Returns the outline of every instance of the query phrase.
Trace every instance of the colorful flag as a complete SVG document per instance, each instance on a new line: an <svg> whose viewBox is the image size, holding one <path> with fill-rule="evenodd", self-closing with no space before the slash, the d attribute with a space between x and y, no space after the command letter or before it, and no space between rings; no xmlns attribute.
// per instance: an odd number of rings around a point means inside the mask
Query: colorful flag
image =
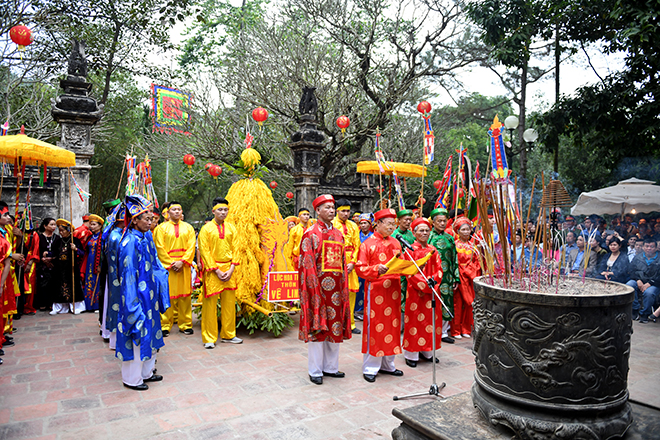
<svg viewBox="0 0 660 440"><path fill-rule="evenodd" d="M434 134L433 130L431 126L430 116L424 116L425 125L424 148L424 163L428 165L434 160Z"/></svg>
<svg viewBox="0 0 660 440"><path fill-rule="evenodd" d="M509 172L502 132L503 124L501 123L496 115L488 133L491 139L490 144L492 164L492 176L496 179L503 179L509 176Z"/></svg>
<svg viewBox="0 0 660 440"><path fill-rule="evenodd" d="M380 146L380 138L381 134L378 132L376 133L375 148L375 154L376 158L381 174L387 169L389 171L390 167L386 162Z"/></svg>
<svg viewBox="0 0 660 440"><path fill-rule="evenodd" d="M153 132L157 132L170 134L173 132L190 135L188 129L191 119L190 111L192 95L176 89L158 85L152 83L151 87L152 95L152 106Z"/></svg>
<svg viewBox="0 0 660 440"><path fill-rule="evenodd" d="M403 210L406 209L405 203L403 197L401 189L400 181L397 174L394 166L392 166L392 171L394 179L395 185L395 187L397 194L399 210Z"/></svg>
<svg viewBox="0 0 660 440"><path fill-rule="evenodd" d="M0 131L0 135L3 136L7 135L7 134L9 127L9 121L7 121L1 126Z"/></svg>

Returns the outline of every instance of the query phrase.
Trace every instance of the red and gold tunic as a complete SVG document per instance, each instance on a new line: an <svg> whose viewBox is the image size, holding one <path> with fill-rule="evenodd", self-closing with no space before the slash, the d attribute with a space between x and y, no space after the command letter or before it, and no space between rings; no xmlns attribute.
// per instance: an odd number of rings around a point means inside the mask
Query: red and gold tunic
<svg viewBox="0 0 660 440"><path fill-rule="evenodd" d="M74 230L73 234L75 238L79 239L82 245L82 249L84 252L84 256L81 265L80 269L81 275L81 279L85 280L85 275L87 259L87 244L93 234L87 225L83 224Z"/></svg>
<svg viewBox="0 0 660 440"><path fill-rule="evenodd" d="M407 277L408 283L404 322L404 335L403 348L409 352L431 351L433 347L433 319L432 298L434 294L427 284L425 279L433 278L439 286L442 280L441 258L432 245L423 246L417 241L413 245L412 258L417 261L433 251L433 254L422 269L425 277L418 273ZM438 300L436 306L436 349L440 349L442 332L442 306ZM410 257L407 252L403 257L410 261Z"/></svg>
<svg viewBox="0 0 660 440"><path fill-rule="evenodd" d="M8 276L5 283L3 292L0 296L0 315L7 317L7 315L16 314L16 306L14 286L11 276ZM10 258L12 251L12 247L5 234L0 234L0 276L4 268L4 264L11 264ZM4 328L0 328L0 331L4 332Z"/></svg>
<svg viewBox="0 0 660 440"><path fill-rule="evenodd" d="M319 342L326 341L338 343L351 338L351 327L348 288L346 280L345 254L343 234L333 227L329 227L320 220L307 230L303 235L300 247L299 268L300 297L301 311L299 331L299 339L308 342Z"/></svg>
<svg viewBox="0 0 660 440"><path fill-rule="evenodd" d="M476 243L474 239L464 242L459 238L455 241L457 252L457 257L459 268L460 283L455 291L455 295L460 293L461 298L465 303L470 304L474 301L475 295L473 284L473 279L480 275L481 271L479 261L479 257L476 251Z"/></svg>
<svg viewBox="0 0 660 440"><path fill-rule="evenodd" d="M366 310L364 324L362 347L362 352L378 357L394 355L402 353L400 343L400 324L401 296L400 274L378 275L378 265L385 264L396 255L401 254L401 247L397 240L391 237L384 238L380 233L374 231L374 234L363 242L359 249L356 271L359 277L365 279L365 304Z"/></svg>

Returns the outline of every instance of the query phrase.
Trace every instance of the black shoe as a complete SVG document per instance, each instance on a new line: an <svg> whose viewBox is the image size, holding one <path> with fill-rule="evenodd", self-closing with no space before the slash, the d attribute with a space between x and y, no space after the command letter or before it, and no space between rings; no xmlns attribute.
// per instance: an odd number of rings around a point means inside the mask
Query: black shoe
<svg viewBox="0 0 660 440"><path fill-rule="evenodd" d="M372 383L376 381L376 375L364 374L363 375L364 379L368 382Z"/></svg>
<svg viewBox="0 0 660 440"><path fill-rule="evenodd" d="M632 320L634 321L638 321L640 318L639 313L633 313L633 315Z"/></svg>
<svg viewBox="0 0 660 440"><path fill-rule="evenodd" d="M13 341L9 340L5 341L2 345L3 347L5 346L10 347L8 346L13 346L16 344Z"/></svg>
<svg viewBox="0 0 660 440"><path fill-rule="evenodd" d="M144 379L143 378L143 382L156 382L164 380L162 375L153 374L150 378Z"/></svg>
<svg viewBox="0 0 660 440"><path fill-rule="evenodd" d="M355 328L350 331L354 334L360 334L362 333L360 329L356 328Z"/></svg>
<svg viewBox="0 0 660 440"><path fill-rule="evenodd" d="M405 364L412 368L416 368L417 364L417 361L409 360L410 359L405 359Z"/></svg>
<svg viewBox="0 0 660 440"><path fill-rule="evenodd" d="M3 361L0 357L0 365L4 364L3 363Z"/></svg>
<svg viewBox="0 0 660 440"><path fill-rule="evenodd" d="M162 330L163 337L168 337L170 333L170 331L168 330Z"/></svg>
<svg viewBox="0 0 660 440"><path fill-rule="evenodd" d="M345 377L345 373L340 371L338 371L334 373L323 372L323 376L325 376L337 378L343 378Z"/></svg>
<svg viewBox="0 0 660 440"><path fill-rule="evenodd" d="M441 338L441 341L450 344L454 344L455 342L456 341L452 338L448 336Z"/></svg>
<svg viewBox="0 0 660 440"><path fill-rule="evenodd" d="M4 349L3 351L0 347L0 356L6 355L5 354Z"/></svg>
<svg viewBox="0 0 660 440"><path fill-rule="evenodd" d="M149 389L148 385L144 383L139 385L133 386L128 385L124 383L124 386L130 389L131 389L139 391L147 390Z"/></svg>
<svg viewBox="0 0 660 440"><path fill-rule="evenodd" d="M654 315L652 314L648 316L648 320L654 322L654 323L657 322L658 319L659 318Z"/></svg>
<svg viewBox="0 0 660 440"><path fill-rule="evenodd" d="M186 335L193 335L194 333L194 331L191 327L190 329L180 330L178 331Z"/></svg>
<svg viewBox="0 0 660 440"><path fill-rule="evenodd" d="M109 340L111 339L107 338L103 338L103 340L105 343L109 343Z"/></svg>
<svg viewBox="0 0 660 440"><path fill-rule="evenodd" d="M422 360L428 362L433 362L433 357L428 358L420 354L420 360ZM439 361L437 357L435 359L436 364L437 363L439 362Z"/></svg>
<svg viewBox="0 0 660 440"><path fill-rule="evenodd" d="M29 312L25 313L25 315L31 316L36 315L36 312Z"/></svg>
<svg viewBox="0 0 660 440"><path fill-rule="evenodd" d="M359 321L363 321L364 319L362 314L355 313L354 316L355 319Z"/></svg>
<svg viewBox="0 0 660 440"><path fill-rule="evenodd" d="M386 371L381 369L380 371L379 369L379 373L386 374L399 377L404 375L403 371L396 369L393 371Z"/></svg>
<svg viewBox="0 0 660 440"><path fill-rule="evenodd" d="M314 377L310 375L309 377L311 382L317 385L322 385L323 383L323 377Z"/></svg>
<svg viewBox="0 0 660 440"><path fill-rule="evenodd" d="M649 322L648 319L642 318L640 318L639 321L640 324L645 324Z"/></svg>
<svg viewBox="0 0 660 440"><path fill-rule="evenodd" d="M10 336L6 335L4 335L5 340L9 341L13 341L14 338Z"/></svg>

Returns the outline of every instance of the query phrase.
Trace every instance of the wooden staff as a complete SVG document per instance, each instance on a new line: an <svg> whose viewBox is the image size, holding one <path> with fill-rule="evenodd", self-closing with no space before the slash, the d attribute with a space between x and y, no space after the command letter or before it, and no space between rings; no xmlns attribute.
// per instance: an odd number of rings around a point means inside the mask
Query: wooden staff
<svg viewBox="0 0 660 440"><path fill-rule="evenodd" d="M70 236L71 262L71 268L72 266L71 274L72 303L73 312L75 315L75 252L73 248L73 238L74 238L73 234L74 230L73 225L72 199L72 172L70 167L68 168L69 174L69 196L71 227Z"/></svg>
<svg viewBox="0 0 660 440"><path fill-rule="evenodd" d="M125 158L123 162L122 170L118 186L116 194L115 199L117 199L121 188L121 184L123 179L124 172L126 167L126 163Z"/></svg>
<svg viewBox="0 0 660 440"><path fill-rule="evenodd" d="M0 186L0 199L2 195L3 184L4 182L4 177L5 161L3 157L1 167L1 169Z"/></svg>

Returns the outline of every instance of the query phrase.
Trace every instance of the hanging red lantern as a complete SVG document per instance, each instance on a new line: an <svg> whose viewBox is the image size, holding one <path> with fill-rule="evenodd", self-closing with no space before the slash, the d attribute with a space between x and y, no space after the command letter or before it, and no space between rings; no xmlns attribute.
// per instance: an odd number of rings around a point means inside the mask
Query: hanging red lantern
<svg viewBox="0 0 660 440"><path fill-rule="evenodd" d="M192 164L193 166L195 162L195 158L194 155L190 154L187 154L183 156L183 160L184 164L188 165L189 170L191 171L192 169Z"/></svg>
<svg viewBox="0 0 660 440"><path fill-rule="evenodd" d="M293 199L294 197L294 196L293 192L288 192L287 191L286 196L289 199Z"/></svg>
<svg viewBox="0 0 660 440"><path fill-rule="evenodd" d="M336 121L337 126L341 129L342 135L345 134L346 129L350 126L350 120L347 116L343 115L339 117L338 117Z"/></svg>
<svg viewBox="0 0 660 440"><path fill-rule="evenodd" d="M437 189L439 189L442 183L440 180L436 180L433 184L433 186Z"/></svg>
<svg viewBox="0 0 660 440"><path fill-rule="evenodd" d="M205 170L207 171L213 166L215 166L211 163L207 163L205 166Z"/></svg>
<svg viewBox="0 0 660 440"><path fill-rule="evenodd" d="M217 177L222 173L222 169L220 166L211 164L211 167L208 168L208 173L212 176L213 176L216 181L217 179Z"/></svg>
<svg viewBox="0 0 660 440"><path fill-rule="evenodd" d="M267 110L261 107L256 107L252 112L252 116L253 118L258 124L261 127L266 120L267 120L269 115Z"/></svg>
<svg viewBox="0 0 660 440"><path fill-rule="evenodd" d="M269 185L271 189L276 189L278 185L276 181L271 181Z"/></svg>
<svg viewBox="0 0 660 440"><path fill-rule="evenodd" d="M31 30L27 27L23 25L18 25L10 28L10 37L13 42L18 45L20 50L24 50L26 46L30 45L33 41L33 36Z"/></svg>
<svg viewBox="0 0 660 440"><path fill-rule="evenodd" d="M426 114L431 112L431 108L432 108L430 103L426 101L422 101L418 104L417 109L418 111L423 114Z"/></svg>

